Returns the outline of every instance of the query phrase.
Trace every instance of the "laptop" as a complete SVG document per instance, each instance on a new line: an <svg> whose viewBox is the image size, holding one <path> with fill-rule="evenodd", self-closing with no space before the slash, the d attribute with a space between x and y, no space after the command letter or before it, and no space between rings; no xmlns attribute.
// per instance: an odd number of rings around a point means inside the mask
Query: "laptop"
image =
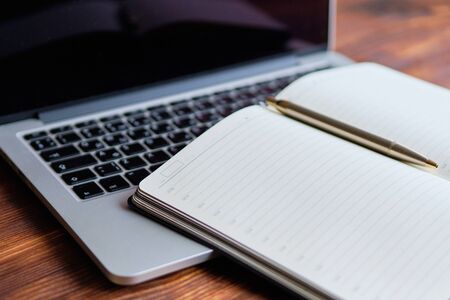
<svg viewBox="0 0 450 300"><path fill-rule="evenodd" d="M49 0L5 4L0 15L0 64L1 74L0 146L2 155L112 282L123 285L135 284L206 261L216 256L213 250L131 210L126 200L135 190L138 183L186 145L223 118L244 107L255 104L276 93L297 78L318 70L349 64L351 60L331 50L334 30L334 3L326 0L232 0L123 0L55 1Z"/></svg>

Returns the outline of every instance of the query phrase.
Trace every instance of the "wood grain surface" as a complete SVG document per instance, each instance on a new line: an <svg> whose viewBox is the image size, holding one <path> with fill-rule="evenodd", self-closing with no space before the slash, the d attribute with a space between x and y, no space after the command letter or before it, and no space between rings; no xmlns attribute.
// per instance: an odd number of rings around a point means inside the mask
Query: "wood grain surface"
<svg viewBox="0 0 450 300"><path fill-rule="evenodd" d="M212 299L231 299L235 298L254 299L279 299L292 297L287 292L269 282L264 280L242 267L224 258L220 258L143 284L131 287L120 287L111 283L105 278L81 249L4 161L0 159L0 299L23 298L33 299L52 298L143 298L172 299L177 298ZM450 88L450 4L448 0L339 0L338 4L337 25L337 42L336 49L357 61L371 61L378 62L440 85Z"/></svg>

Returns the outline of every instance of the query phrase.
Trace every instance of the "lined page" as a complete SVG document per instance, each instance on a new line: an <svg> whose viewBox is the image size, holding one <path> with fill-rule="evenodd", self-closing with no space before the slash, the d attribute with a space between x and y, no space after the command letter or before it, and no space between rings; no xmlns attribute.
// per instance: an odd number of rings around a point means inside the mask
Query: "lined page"
<svg viewBox="0 0 450 300"><path fill-rule="evenodd" d="M360 63L339 68L327 70L311 74L299 79L281 92L277 97L289 100L331 117L376 134L396 141L421 153L435 161L439 164L439 169L433 172L450 180L450 91L380 65L369 63Z"/></svg>
<svg viewBox="0 0 450 300"><path fill-rule="evenodd" d="M223 120L189 145L141 183L140 190L212 227L271 261L279 264L288 272L295 274L339 297L353 299L448 299L450 294L450 186L446 180L401 163L269 111L261 107L254 106L240 111Z"/></svg>

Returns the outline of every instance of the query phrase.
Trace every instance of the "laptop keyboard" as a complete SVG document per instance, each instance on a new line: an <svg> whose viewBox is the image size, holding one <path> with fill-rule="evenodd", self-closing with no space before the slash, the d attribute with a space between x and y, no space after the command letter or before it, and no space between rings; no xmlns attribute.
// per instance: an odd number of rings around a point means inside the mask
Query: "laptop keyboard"
<svg viewBox="0 0 450 300"><path fill-rule="evenodd" d="M66 185L70 186L76 195L82 200L125 189L134 186L178 152L189 143L221 119L238 110L265 100L267 96L276 94L283 88L303 74L293 75L242 87L174 102L164 105L131 111L53 128L47 131L38 131L27 134L23 137Z"/></svg>

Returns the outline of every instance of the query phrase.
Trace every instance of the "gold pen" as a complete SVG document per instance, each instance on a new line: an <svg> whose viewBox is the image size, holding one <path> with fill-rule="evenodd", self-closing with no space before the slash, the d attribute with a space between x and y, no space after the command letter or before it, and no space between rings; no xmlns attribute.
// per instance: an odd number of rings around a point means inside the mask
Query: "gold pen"
<svg viewBox="0 0 450 300"><path fill-rule="evenodd" d="M402 161L424 166L438 167L437 163L414 151L393 141L380 137L360 129L323 115L285 100L278 100L270 96L266 101L266 104L274 108L278 111L287 116L345 139L375 151Z"/></svg>

